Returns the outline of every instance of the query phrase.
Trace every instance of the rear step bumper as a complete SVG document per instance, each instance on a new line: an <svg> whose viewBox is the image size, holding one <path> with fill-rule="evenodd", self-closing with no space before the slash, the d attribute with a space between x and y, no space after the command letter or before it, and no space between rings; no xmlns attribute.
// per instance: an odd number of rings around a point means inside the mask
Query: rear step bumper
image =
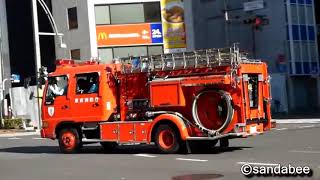
<svg viewBox="0 0 320 180"><path fill-rule="evenodd" d="M251 134L244 132L242 133L231 133L220 135L219 135L212 137L188 137L187 140L193 140L191 141L196 140L216 140L224 138L232 139L233 138L245 138L251 136L264 134L262 132L258 132Z"/></svg>

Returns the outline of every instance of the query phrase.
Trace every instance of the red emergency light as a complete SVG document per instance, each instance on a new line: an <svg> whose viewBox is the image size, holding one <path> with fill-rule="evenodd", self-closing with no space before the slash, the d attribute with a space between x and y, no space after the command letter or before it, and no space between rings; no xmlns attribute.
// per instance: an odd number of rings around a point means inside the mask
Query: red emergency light
<svg viewBox="0 0 320 180"><path fill-rule="evenodd" d="M57 66L66 65L74 65L75 63L75 61L74 60L66 59L58 59L57 61L56 59L56 64Z"/></svg>

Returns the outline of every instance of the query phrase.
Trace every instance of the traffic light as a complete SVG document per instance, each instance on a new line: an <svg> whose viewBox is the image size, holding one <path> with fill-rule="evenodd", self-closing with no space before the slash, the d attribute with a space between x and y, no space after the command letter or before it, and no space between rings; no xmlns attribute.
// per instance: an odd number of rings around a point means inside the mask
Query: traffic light
<svg viewBox="0 0 320 180"><path fill-rule="evenodd" d="M253 28L257 30L262 30L262 27L269 24L269 20L268 17L267 19L265 15L256 15L256 16L252 18L246 19L242 22L245 24L252 25Z"/></svg>

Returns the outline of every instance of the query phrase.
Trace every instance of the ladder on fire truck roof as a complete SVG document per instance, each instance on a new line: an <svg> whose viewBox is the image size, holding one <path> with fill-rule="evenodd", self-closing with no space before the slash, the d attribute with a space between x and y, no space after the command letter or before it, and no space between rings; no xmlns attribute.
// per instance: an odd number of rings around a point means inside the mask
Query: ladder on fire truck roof
<svg viewBox="0 0 320 180"><path fill-rule="evenodd" d="M149 72L170 70L174 70L196 68L209 67L226 66L230 66L235 70L241 63L246 62L248 63L253 61L248 59L245 53L240 53L239 49L235 44L233 47L229 48L198 50L190 52L174 53L146 56L140 56L136 57L130 56L131 57L120 58L119 60L122 65L122 69L123 73L128 73Z"/></svg>

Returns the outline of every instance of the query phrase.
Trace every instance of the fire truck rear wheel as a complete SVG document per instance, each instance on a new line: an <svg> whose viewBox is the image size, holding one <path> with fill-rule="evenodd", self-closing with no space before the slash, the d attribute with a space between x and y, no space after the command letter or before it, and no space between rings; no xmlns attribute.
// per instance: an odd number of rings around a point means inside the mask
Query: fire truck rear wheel
<svg viewBox="0 0 320 180"><path fill-rule="evenodd" d="M165 125L161 125L156 129L155 136L155 143L161 153L169 154L173 154L178 152L180 150L181 144L181 140L178 130L169 125L163 124Z"/></svg>
<svg viewBox="0 0 320 180"><path fill-rule="evenodd" d="M59 140L58 138L59 143L59 147L61 152L67 154L79 152L80 148L81 150L82 145L79 134L76 128L65 128L61 130L60 129L59 136Z"/></svg>

